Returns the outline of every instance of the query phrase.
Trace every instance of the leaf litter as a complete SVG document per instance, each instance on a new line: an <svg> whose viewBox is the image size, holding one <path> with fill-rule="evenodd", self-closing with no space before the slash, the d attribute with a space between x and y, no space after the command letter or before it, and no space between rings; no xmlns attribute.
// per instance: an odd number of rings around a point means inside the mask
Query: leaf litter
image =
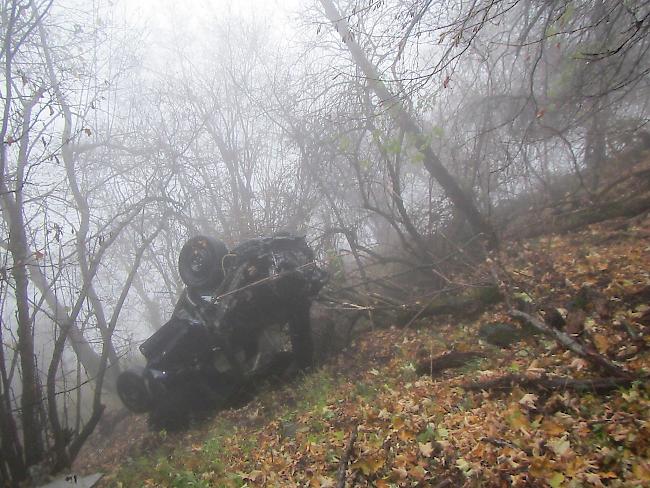
<svg viewBox="0 0 650 488"><path fill-rule="evenodd" d="M477 320L458 322L451 316L423 319L408 331L394 326L368 332L324 367L278 390L268 390L243 408L226 411L192 431L180 434L146 433L141 425L101 456L81 455L79 469L108 469L103 486L271 486L325 488L337 486L337 473L353 430L357 431L345 472L345 486L373 487L478 486L623 487L650 486L650 394L643 379L605 394L565 389L529 389L515 385L506 389L468 391L461 385L511 374L555 378L587 379L600 377L587 362L543 336L527 336L506 350L481 342L478 331L481 324L512 322L504 303L484 312ZM547 317L554 316L565 331L625 369L641 376L650 372L650 240L650 221L646 219L593 225L573 234L546 236L509 245L498 258L516 285L516 293L539 306ZM420 375L415 371L423 349L440 358L451 351L472 352L472 360L463 366ZM144 455L136 456L134 450L147 449ZM489 275L486 266L477 271Z"/></svg>

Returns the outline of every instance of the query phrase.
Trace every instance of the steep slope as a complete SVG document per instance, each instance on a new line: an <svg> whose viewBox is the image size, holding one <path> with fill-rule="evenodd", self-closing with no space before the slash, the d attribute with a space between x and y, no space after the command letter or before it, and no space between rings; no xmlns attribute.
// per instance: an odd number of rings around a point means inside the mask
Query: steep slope
<svg viewBox="0 0 650 488"><path fill-rule="evenodd" d="M647 214L634 219L606 221L567 235L551 235L509 245L476 273L487 276L494 272L495 261L506 278L514 305L532 314L541 309L541 317L584 345L590 353L605 357L638 379L618 379L604 385L588 381L612 375L597 371L590 361L559 346L550 336L536 335L513 320L505 302L493 307L474 320L460 320L451 315L416 320L406 329L394 327L367 332L328 365L280 389L267 391L242 409L223 412L192 431L180 434L146 433L142 426L117 436L111 451L81 458L81 467L109 469L103 486L301 486L320 487L347 486L648 486L650 482L650 393L643 377L650 369L650 220ZM485 332L500 326L510 337L498 342ZM495 343L514 342L508 347L496 347L484 340ZM506 383L489 381L509 375Z"/></svg>

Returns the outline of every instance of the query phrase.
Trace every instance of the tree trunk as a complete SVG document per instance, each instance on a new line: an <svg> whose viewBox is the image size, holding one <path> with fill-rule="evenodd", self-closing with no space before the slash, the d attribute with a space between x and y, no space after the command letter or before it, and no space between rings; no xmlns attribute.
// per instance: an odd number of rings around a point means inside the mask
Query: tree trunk
<svg viewBox="0 0 650 488"><path fill-rule="evenodd" d="M17 347L20 358L22 391L21 402L21 415L24 443L25 460L27 465L37 464L42 459L43 449L41 433L41 428L38 417L38 405L40 401L40 395L38 390L37 373L34 350L33 330L29 305L28 277L25 263L30 257L26 255L27 245L21 209L7 196L3 202L3 211L9 224L9 248L13 261L12 273L15 283L15 290L17 325ZM6 194L6 188L4 184L0 187L1 193Z"/></svg>
<svg viewBox="0 0 650 488"><path fill-rule="evenodd" d="M354 61L365 75L370 86L384 105L388 108L388 112L403 131L410 134L414 137L417 149L424 154L424 166L443 189L454 205L467 219L474 230L485 235L491 248L497 244L497 237L490 224L484 219L471 199L463 191L457 182L444 166L425 138L421 128L412 116L406 111L397 97L392 94L380 79L376 68L372 65L359 45L355 40L346 20L338 11L331 0L320 0L326 15L339 33L350 52Z"/></svg>
<svg viewBox="0 0 650 488"><path fill-rule="evenodd" d="M23 457L23 451L17 426L12 413L12 405L10 399L10 381L5 368L5 360L4 349L0 346L0 372L1 376L0 389L0 468L3 469L1 481L5 479L8 484L10 480L17 481L23 481L27 476L27 471ZM2 327L0 327L0 344L3 344L2 331Z"/></svg>

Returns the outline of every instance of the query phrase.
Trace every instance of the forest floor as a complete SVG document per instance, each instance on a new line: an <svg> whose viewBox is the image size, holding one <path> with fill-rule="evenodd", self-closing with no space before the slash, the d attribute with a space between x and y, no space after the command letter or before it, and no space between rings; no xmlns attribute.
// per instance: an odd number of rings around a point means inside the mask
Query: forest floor
<svg viewBox="0 0 650 488"><path fill-rule="evenodd" d="M503 349L481 341L480 328L493 323L515 324L503 302L469 320L448 315L414 321L408 328L388 327L367 332L326 365L286 386L264 392L245 407L224 412L184 433L148 432L142 415L119 423L107 441L94 441L86 447L76 466L79 471L100 470L106 473L102 486L134 487L139 486L284 486L335 487L344 476L347 486L401 487L508 486L650 486L650 391L642 380L606 392L561 388L547 389L534 383L541 378L587 379L603 377L585 359L565 350L548 336L524 334L519 342ZM564 235L549 235L509 244L497 261L516 286L513 294L521 305L533 304L546 311L547 321L558 314L565 319L564 331L627 370L641 376L650 372L650 216L606 221ZM470 361L445 370L419 375L422 364L450 351L476 353ZM528 379L528 384L470 390L469 385L506 375ZM488 263L476 273L490 274Z"/></svg>

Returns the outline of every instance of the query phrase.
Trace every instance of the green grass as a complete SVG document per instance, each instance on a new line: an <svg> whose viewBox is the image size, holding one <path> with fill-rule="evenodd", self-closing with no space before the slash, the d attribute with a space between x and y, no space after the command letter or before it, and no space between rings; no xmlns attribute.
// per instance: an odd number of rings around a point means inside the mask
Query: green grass
<svg viewBox="0 0 650 488"><path fill-rule="evenodd" d="M223 438L233 433L235 429L231 423L221 418L217 418L206 440L197 445L187 445L179 446L171 452L160 449L154 454L144 455L121 467L116 474L114 486L121 487L143 486L150 485L175 487L208 487L215 486L211 480L204 477L204 473L224 474L224 466L221 460L223 453Z"/></svg>
<svg viewBox="0 0 650 488"><path fill-rule="evenodd" d="M299 399L297 409L301 411L306 411L320 409L322 410L327 404L332 392L338 384L328 370L323 368L316 371L312 374L304 377L301 383L297 385L296 390Z"/></svg>
<svg viewBox="0 0 650 488"><path fill-rule="evenodd" d="M245 486L245 482L239 474L226 472L224 458L229 455L236 455L241 459L247 459L256 446L256 437L247 432L242 432L230 421L216 414L206 438L198 444L177 446L172 451L161 449L154 453L141 456L122 466L117 472L111 485L123 488L138 486L157 486L182 487ZM282 405L272 414L286 424L295 422L297 412L313 412L311 424L302 427L317 441L321 441L327 430L327 422L333 413L327 408L328 402L339 383L327 369L323 368L296 381L293 386L297 403L292 407ZM277 391L268 391L261 394L257 400L262 404L270 404L277 401ZM238 441L236 452L224 452L224 439L237 435Z"/></svg>

